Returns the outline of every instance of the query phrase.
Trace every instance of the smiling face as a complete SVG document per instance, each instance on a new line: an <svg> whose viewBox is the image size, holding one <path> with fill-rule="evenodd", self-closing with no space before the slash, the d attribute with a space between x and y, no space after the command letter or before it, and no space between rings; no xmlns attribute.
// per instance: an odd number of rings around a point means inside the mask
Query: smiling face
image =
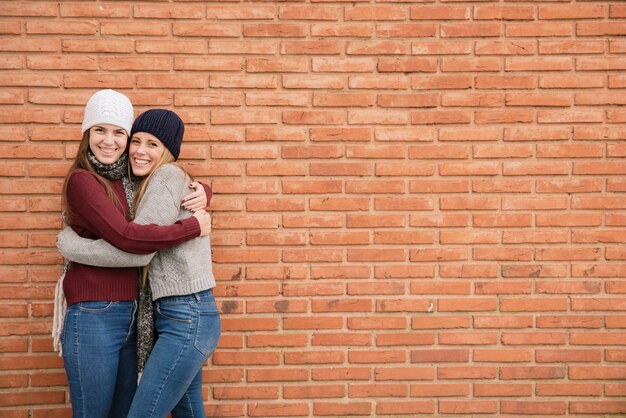
<svg viewBox="0 0 626 418"><path fill-rule="evenodd" d="M98 161L105 165L109 165L115 163L121 157L125 150L128 140L127 134L125 130L119 126L107 124L99 124L92 126L89 130L89 146L92 152Z"/></svg>
<svg viewBox="0 0 626 418"><path fill-rule="evenodd" d="M129 149L129 154L132 170L135 175L141 177L145 176L152 172L156 167L163 155L165 148L162 142L153 135L146 132L136 132L131 139Z"/></svg>

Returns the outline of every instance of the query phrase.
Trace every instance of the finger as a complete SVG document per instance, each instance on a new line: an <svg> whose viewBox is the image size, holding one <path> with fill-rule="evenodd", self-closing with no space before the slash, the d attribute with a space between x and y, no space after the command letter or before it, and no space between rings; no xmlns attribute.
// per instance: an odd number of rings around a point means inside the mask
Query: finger
<svg viewBox="0 0 626 418"><path fill-rule="evenodd" d="M190 201L197 198L201 198L202 194L202 192L200 191L194 191L183 197L183 202Z"/></svg>

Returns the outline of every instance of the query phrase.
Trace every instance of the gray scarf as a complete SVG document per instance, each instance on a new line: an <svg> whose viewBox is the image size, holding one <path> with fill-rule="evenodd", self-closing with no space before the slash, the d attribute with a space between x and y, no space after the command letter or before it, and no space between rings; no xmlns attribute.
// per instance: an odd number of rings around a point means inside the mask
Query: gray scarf
<svg viewBox="0 0 626 418"><path fill-rule="evenodd" d="M148 280L143 284L141 278L138 279L138 292L139 296L138 305L137 328L137 350L138 370L140 377L155 341L154 320L152 302L152 295ZM120 159L111 165L105 165L98 161L89 149L87 155L95 171L100 175L108 179L113 181L121 179L124 189L127 203L129 211L130 219L134 219L133 201L141 178L135 176L128 172L128 156L125 152Z"/></svg>

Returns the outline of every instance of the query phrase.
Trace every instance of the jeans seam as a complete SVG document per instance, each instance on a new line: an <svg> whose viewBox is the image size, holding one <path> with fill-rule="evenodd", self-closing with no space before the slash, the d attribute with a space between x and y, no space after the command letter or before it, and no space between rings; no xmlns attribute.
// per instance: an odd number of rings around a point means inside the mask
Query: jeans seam
<svg viewBox="0 0 626 418"><path fill-rule="evenodd" d="M176 359L173 363L169 369L167 374L161 383L158 392L158 396L157 396L150 412L150 417L154 417L154 414L156 406L163 393L163 389L172 372L177 366L181 358L184 351L184 345ZM187 333L187 337L185 343L186 346L190 340L190 335L191 329ZM189 327L191 328L192 323L188 323Z"/></svg>
<svg viewBox="0 0 626 418"><path fill-rule="evenodd" d="M80 365L79 344L79 333L78 329L80 309L77 309L76 316L74 323L74 347L77 369L77 371L81 369ZM81 416L85 416L85 391L83 385L83 380L79 375L80 399L80 410Z"/></svg>
<svg viewBox="0 0 626 418"><path fill-rule="evenodd" d="M135 320L137 309L137 302L133 301L132 305L130 323L126 336L125 341L129 341L128 340L134 329Z"/></svg>

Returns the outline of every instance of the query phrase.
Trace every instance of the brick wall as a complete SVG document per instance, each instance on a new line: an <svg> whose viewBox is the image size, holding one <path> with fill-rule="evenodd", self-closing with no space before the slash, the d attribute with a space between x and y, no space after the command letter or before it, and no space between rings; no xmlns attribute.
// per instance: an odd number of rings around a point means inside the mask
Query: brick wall
<svg viewBox="0 0 626 418"><path fill-rule="evenodd" d="M62 261L53 244L60 225L60 194L63 178L78 146L83 105L97 88L115 88L130 96L138 112L158 106L176 110L188 125L181 159L191 173L214 187L212 239L224 333L218 349L204 372L206 409L211 416L375 416L626 415L626 179L626 3L618 1L343 1L339 0L231 2L173 1L43 1L0 1L0 416L10 418L70 417L69 398L61 359L51 349L52 292Z"/></svg>

